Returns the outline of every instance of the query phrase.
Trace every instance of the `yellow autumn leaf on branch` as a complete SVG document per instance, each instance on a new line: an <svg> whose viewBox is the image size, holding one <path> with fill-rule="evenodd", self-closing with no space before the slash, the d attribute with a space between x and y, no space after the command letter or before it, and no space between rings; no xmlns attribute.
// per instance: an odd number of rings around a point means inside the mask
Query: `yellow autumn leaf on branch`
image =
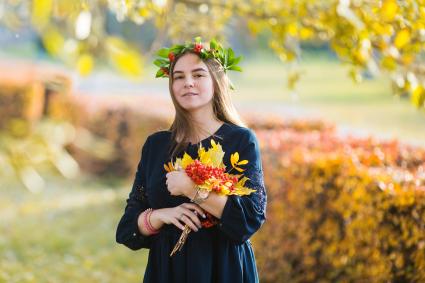
<svg viewBox="0 0 425 283"><path fill-rule="evenodd" d="M245 170L241 168L237 166L239 165L244 165L248 164L248 160L243 160L239 161L239 154L240 153L236 152L232 154L230 159L232 167L239 172L243 172Z"/></svg>
<svg viewBox="0 0 425 283"><path fill-rule="evenodd" d="M89 54L82 54L78 59L77 64L77 68L80 74L84 76L86 76L90 74L93 68L94 63L93 61L93 57Z"/></svg>
<svg viewBox="0 0 425 283"><path fill-rule="evenodd" d="M410 32L408 29L404 29L400 31L399 31L396 36L394 40L394 45L399 49L403 48L404 46L410 42Z"/></svg>
<svg viewBox="0 0 425 283"><path fill-rule="evenodd" d="M42 28L43 28L49 23L53 4L53 0L39 0L37 1L32 1L32 10L31 19L33 24L41 29Z"/></svg>
<svg viewBox="0 0 425 283"><path fill-rule="evenodd" d="M246 181L250 180L248 177L244 176L237 182L237 183L232 193L230 194L241 195L239 196L248 195L256 191L256 190L251 189L246 187L245 186Z"/></svg>
<svg viewBox="0 0 425 283"><path fill-rule="evenodd" d="M236 153L232 154L230 159L232 167L236 167L235 166L239 159L239 154L238 152L234 152Z"/></svg>
<svg viewBox="0 0 425 283"><path fill-rule="evenodd" d="M62 35L57 29L52 27L47 30L46 31L43 35L42 40L45 47L48 52L53 55L58 55L62 50L63 52L63 48L65 41L64 37Z"/></svg>
<svg viewBox="0 0 425 283"><path fill-rule="evenodd" d="M124 74L133 77L139 77L142 73L143 58L141 56L138 51L133 48L126 42L120 38L111 36L107 38L106 43L106 49L108 53L110 59L114 66Z"/></svg>
<svg viewBox="0 0 425 283"><path fill-rule="evenodd" d="M233 191L228 194L232 195L236 195L240 196L249 195L254 192L256 191L248 188L240 188L236 187Z"/></svg>
<svg viewBox="0 0 425 283"><path fill-rule="evenodd" d="M425 89L422 85L418 85L417 87L413 89L411 99L414 105L418 108L423 107L425 102Z"/></svg>
<svg viewBox="0 0 425 283"><path fill-rule="evenodd" d="M181 164L181 168L186 169L187 166L193 162L193 160L192 158L189 154L185 153L184 154Z"/></svg>
<svg viewBox="0 0 425 283"><path fill-rule="evenodd" d="M236 187L241 187L245 186L246 181L250 180L249 179L249 178L244 176L244 177L241 178L236 185Z"/></svg>
<svg viewBox="0 0 425 283"><path fill-rule="evenodd" d="M396 0L385 0L382 5L381 14L384 20L389 21L395 20L394 19L397 14L398 10L398 6Z"/></svg>

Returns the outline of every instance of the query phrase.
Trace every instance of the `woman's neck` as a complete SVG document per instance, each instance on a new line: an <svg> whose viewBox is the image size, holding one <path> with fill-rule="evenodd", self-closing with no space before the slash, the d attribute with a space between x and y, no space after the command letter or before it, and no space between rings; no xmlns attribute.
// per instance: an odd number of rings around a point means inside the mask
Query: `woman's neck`
<svg viewBox="0 0 425 283"><path fill-rule="evenodd" d="M210 136L218 130L222 126L223 122L217 119L212 111L209 113L203 113L199 112L191 113L192 123L194 130L194 137L189 137L189 141L193 144L197 143L202 140Z"/></svg>
<svg viewBox="0 0 425 283"><path fill-rule="evenodd" d="M223 124L223 122L215 119L203 124L202 125L195 122L194 137L190 137L188 141L192 144L200 143L199 142L215 133Z"/></svg>

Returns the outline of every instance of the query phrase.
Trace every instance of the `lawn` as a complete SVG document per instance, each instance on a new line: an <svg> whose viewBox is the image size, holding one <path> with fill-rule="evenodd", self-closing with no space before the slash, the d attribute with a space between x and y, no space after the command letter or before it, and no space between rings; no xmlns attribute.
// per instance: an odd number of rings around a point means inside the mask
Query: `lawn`
<svg viewBox="0 0 425 283"><path fill-rule="evenodd" d="M123 185L116 189L93 182L66 182L49 182L49 187L42 194L34 195L17 186L12 193L3 189L0 192L1 199L0 218L0 282L118 282L140 282L146 265L147 255L146 250L134 252L115 242L115 230L125 204L125 198L130 186Z"/></svg>

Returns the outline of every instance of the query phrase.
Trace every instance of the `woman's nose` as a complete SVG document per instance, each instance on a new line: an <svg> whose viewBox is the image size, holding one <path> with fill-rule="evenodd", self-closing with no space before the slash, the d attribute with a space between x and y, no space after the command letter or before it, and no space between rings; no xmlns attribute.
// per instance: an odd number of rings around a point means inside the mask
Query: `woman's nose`
<svg viewBox="0 0 425 283"><path fill-rule="evenodd" d="M193 87L194 86L194 82L192 78L189 77L185 79L185 85L183 85L187 88Z"/></svg>

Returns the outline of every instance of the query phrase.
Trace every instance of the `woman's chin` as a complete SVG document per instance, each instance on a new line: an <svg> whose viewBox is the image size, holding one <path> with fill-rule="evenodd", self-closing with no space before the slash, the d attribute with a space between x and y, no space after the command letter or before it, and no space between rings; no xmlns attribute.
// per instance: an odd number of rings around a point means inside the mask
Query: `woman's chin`
<svg viewBox="0 0 425 283"><path fill-rule="evenodd" d="M181 105L183 109L184 108L187 111L193 111L198 110L204 107L205 107L205 105L195 104L196 103L190 104L189 103Z"/></svg>

